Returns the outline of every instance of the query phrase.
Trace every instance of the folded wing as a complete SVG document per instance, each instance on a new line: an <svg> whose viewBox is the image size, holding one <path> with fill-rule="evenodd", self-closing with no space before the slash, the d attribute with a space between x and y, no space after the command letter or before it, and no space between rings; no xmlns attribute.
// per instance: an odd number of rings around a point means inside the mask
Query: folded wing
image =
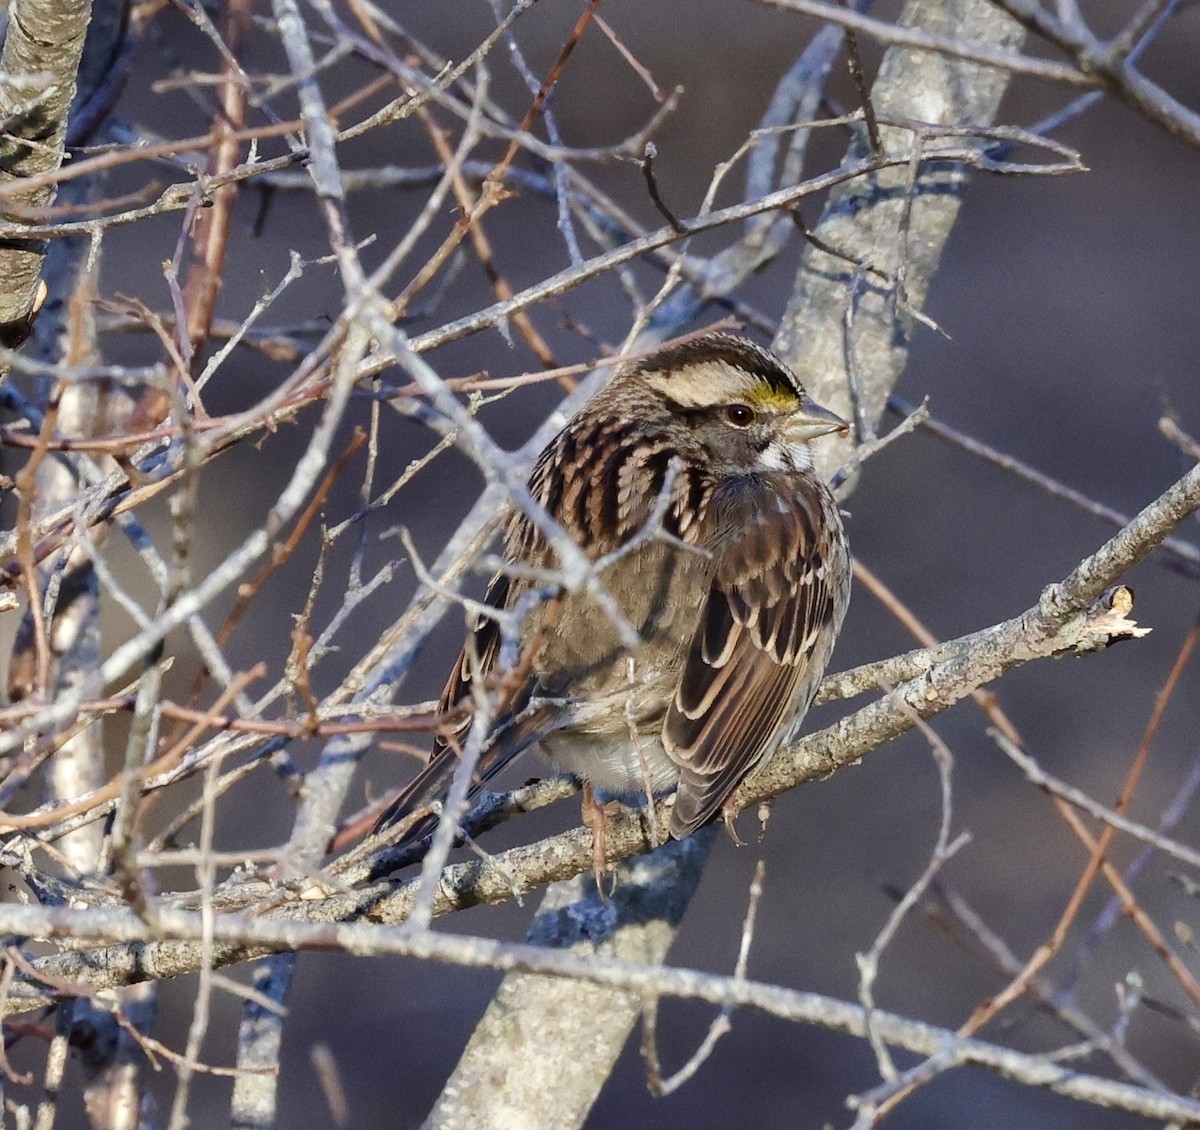
<svg viewBox="0 0 1200 1130"><path fill-rule="evenodd" d="M739 517L726 523L733 534L714 538L714 578L664 723L663 746L681 768L681 778L671 822L671 835L681 837L710 820L742 779L766 760L801 721L826 665L849 593L832 590L828 578L849 572L832 569L828 554L845 552L816 534L838 520L832 499L822 484L764 477L738 486L714 504L712 521L722 522L722 509Z"/></svg>

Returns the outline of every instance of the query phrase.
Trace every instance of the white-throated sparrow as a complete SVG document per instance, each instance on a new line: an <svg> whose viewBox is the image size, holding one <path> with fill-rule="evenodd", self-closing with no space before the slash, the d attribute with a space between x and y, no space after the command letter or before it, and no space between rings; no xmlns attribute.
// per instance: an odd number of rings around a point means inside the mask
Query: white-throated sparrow
<svg viewBox="0 0 1200 1130"><path fill-rule="evenodd" d="M712 819L740 781L766 761L801 722L832 652L849 600L850 562L842 524L831 492L814 472L807 441L847 427L841 419L809 399L795 376L769 351L744 338L713 332L668 347L622 368L543 451L530 477L531 494L600 568L600 580L642 643L633 650L591 595L552 589L545 599L532 599L555 569L555 551L522 513L507 519L503 555L514 567L493 577L485 602L518 619L519 660L508 670L499 669L502 635L499 619L484 616L477 622L442 694L441 709L458 718L438 735L430 762L380 818L381 827L444 796L471 721L472 679L482 679L494 702L492 730L475 772L481 784L521 751L536 743L556 768L572 773L596 790L630 800L676 789L668 832L680 838ZM416 824L406 839L425 835L433 818Z"/></svg>

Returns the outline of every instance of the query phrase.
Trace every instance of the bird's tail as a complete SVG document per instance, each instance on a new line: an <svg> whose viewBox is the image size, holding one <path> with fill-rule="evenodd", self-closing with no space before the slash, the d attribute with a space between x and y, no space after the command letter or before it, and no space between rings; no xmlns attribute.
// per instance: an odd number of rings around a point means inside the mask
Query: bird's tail
<svg viewBox="0 0 1200 1130"><path fill-rule="evenodd" d="M446 798L459 759L453 750L444 748L434 753L426 765L379 816L371 833L379 833L420 810ZM418 842L432 833L439 819L438 814L430 813L416 821L398 840L398 847ZM478 791L481 783L472 785L471 795Z"/></svg>
<svg viewBox="0 0 1200 1130"><path fill-rule="evenodd" d="M386 808L376 821L372 834L376 834L446 798L459 762L457 750L439 743L427 764ZM493 735L478 759L468 793L469 800L478 795L488 781L497 774L515 757L538 740L544 732L544 719L534 712L529 716L517 720ZM432 812L419 818L399 836L395 846L403 847L420 842L431 834L440 820L440 812Z"/></svg>

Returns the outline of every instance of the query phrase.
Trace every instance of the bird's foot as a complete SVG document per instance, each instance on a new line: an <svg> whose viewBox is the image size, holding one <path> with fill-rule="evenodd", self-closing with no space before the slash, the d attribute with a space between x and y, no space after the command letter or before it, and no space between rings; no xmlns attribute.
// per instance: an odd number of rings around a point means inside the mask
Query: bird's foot
<svg viewBox="0 0 1200 1130"><path fill-rule="evenodd" d="M597 891L602 902L607 904L609 895L615 890L615 874L609 879L607 893L605 889L605 880L609 872L607 857L607 827L608 807L597 800L590 785L585 782L582 789L581 810L583 823L592 832L592 869Z"/></svg>
<svg viewBox="0 0 1200 1130"><path fill-rule="evenodd" d="M738 848L746 846L736 830L735 821L741 810L725 804L721 809L721 814L725 829L729 837Z"/></svg>

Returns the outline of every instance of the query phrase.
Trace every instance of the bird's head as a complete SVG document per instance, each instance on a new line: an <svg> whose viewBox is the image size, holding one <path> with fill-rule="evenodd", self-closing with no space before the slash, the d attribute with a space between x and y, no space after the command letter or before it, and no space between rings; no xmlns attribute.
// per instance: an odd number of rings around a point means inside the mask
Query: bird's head
<svg viewBox="0 0 1200 1130"><path fill-rule="evenodd" d="M747 339L715 331L658 352L630 371L630 378L643 382L662 402L668 414L685 425L691 435L703 447L715 470L727 473L748 474L775 471L807 471L813 466L808 441L822 435L849 430L845 421L810 398L795 375L770 352Z"/></svg>

